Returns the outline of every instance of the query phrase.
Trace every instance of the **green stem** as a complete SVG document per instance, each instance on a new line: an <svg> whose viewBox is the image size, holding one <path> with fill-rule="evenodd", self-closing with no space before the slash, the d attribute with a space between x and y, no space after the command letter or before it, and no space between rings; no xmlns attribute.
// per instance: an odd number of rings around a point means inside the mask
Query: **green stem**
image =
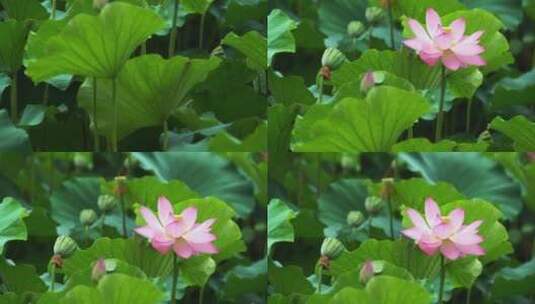
<svg viewBox="0 0 535 304"><path fill-rule="evenodd" d="M100 148L100 141L98 129L97 108L97 81L96 77L93 77L93 110L94 138L94 148L95 152L99 152Z"/></svg>
<svg viewBox="0 0 535 304"><path fill-rule="evenodd" d="M389 0L388 7L388 13L390 32L390 36L391 48L394 49L395 49L394 32L394 22L392 5L391 4Z"/></svg>
<svg viewBox="0 0 535 304"><path fill-rule="evenodd" d="M201 16L199 32L199 49L203 49L204 32L205 26L205 21L206 13L203 13Z"/></svg>
<svg viewBox="0 0 535 304"><path fill-rule="evenodd" d="M117 132L118 120L118 104L116 98L116 78L112 78L112 92L113 114L113 127L111 143L112 147L112 152L117 152L118 150L118 136Z"/></svg>
<svg viewBox="0 0 535 304"><path fill-rule="evenodd" d="M443 302L444 285L445 281L445 260L443 255L440 255L440 260L441 258L440 264L441 262L440 282L438 298L438 302L439 304Z"/></svg>
<svg viewBox="0 0 535 304"><path fill-rule="evenodd" d="M471 123L471 119L472 101L473 103L472 99L469 99L468 102L466 116L466 133L468 134L470 133Z"/></svg>
<svg viewBox="0 0 535 304"><path fill-rule="evenodd" d="M371 236L371 233L373 220L373 216L370 215L369 218L368 233L368 238L372 237Z"/></svg>
<svg viewBox="0 0 535 304"><path fill-rule="evenodd" d="M388 202L389 216L389 225L391 238L394 239L393 219L393 211L392 204L390 199L388 199L387 204Z"/></svg>
<svg viewBox="0 0 535 304"><path fill-rule="evenodd" d="M444 103L446 87L446 69L444 65L442 65L441 68L441 83L440 102L438 115L436 124L435 137L435 141L438 142L442 139L442 135L444 120Z"/></svg>
<svg viewBox="0 0 535 304"><path fill-rule="evenodd" d="M55 279L56 267L55 263L50 263L52 264L51 267L50 275L51 279L50 287L50 291L53 292L55 288Z"/></svg>
<svg viewBox="0 0 535 304"><path fill-rule="evenodd" d="M52 0L51 16L51 19L54 20L56 15L56 2L57 2L56 0Z"/></svg>
<svg viewBox="0 0 535 304"><path fill-rule="evenodd" d="M18 118L18 114L17 105L18 107L17 100L17 72L16 70L12 75L11 92L10 98L11 106L11 118L13 123L16 123Z"/></svg>
<svg viewBox="0 0 535 304"><path fill-rule="evenodd" d="M318 87L319 91L318 100L318 104L321 104L323 99L323 94L324 82L324 78L321 74L319 77L319 82Z"/></svg>
<svg viewBox="0 0 535 304"><path fill-rule="evenodd" d="M172 27L169 43L168 56L170 58L175 55L176 41L177 31L176 22L178 11L178 0L173 0L174 2L173 12Z"/></svg>
<svg viewBox="0 0 535 304"><path fill-rule="evenodd" d="M411 126L408 131L408 139L413 139L414 137L414 128L415 127Z"/></svg>
<svg viewBox="0 0 535 304"><path fill-rule="evenodd" d="M321 265L319 265L318 274L318 282L316 291L319 295L321 292L322 278L323 270L323 266Z"/></svg>
<svg viewBox="0 0 535 304"><path fill-rule="evenodd" d="M470 287L469 289L468 287L466 299L466 304L470 304L471 300L472 287Z"/></svg>
<svg viewBox="0 0 535 304"><path fill-rule="evenodd" d="M126 221L126 217L125 208L124 199L122 194L120 194L120 199L122 218L122 231L123 237L127 238Z"/></svg>
<svg viewBox="0 0 535 304"><path fill-rule="evenodd" d="M171 296L171 302L172 304L176 304L176 290L178 279L178 265L177 256L175 253L171 253L173 254L173 272Z"/></svg>
<svg viewBox="0 0 535 304"><path fill-rule="evenodd" d="M163 123L163 142L162 147L163 145L163 151L167 151L168 150L169 142L169 138L168 123L166 119Z"/></svg>
<svg viewBox="0 0 535 304"><path fill-rule="evenodd" d="M147 54L147 41L146 41L142 43L141 46L140 50L140 54L143 55Z"/></svg>
<svg viewBox="0 0 535 304"><path fill-rule="evenodd" d="M197 303L202 304L203 304L204 300L204 297L205 285L203 285L200 287L199 294L199 302Z"/></svg>

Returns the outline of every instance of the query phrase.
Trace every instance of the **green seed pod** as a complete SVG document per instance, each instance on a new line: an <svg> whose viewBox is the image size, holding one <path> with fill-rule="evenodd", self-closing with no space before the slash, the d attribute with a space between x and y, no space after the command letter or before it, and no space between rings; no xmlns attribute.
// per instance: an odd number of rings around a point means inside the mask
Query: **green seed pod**
<svg viewBox="0 0 535 304"><path fill-rule="evenodd" d="M359 211L350 211L347 215L346 220L347 224L351 227L355 227L354 228L358 227L363 223L365 219L363 214Z"/></svg>
<svg viewBox="0 0 535 304"><path fill-rule="evenodd" d="M344 252L345 248L343 244L338 239L334 238L326 238L323 242L321 248L321 255L330 259L335 259L341 255Z"/></svg>
<svg viewBox="0 0 535 304"><path fill-rule="evenodd" d="M365 14L366 18L369 23L375 23L379 21L383 16L384 12L380 7L368 7L366 10Z"/></svg>
<svg viewBox="0 0 535 304"><path fill-rule="evenodd" d="M100 195L98 199L98 203L97 203L100 210L104 212L108 212L112 210L116 207L117 203L117 199L114 196L110 195Z"/></svg>
<svg viewBox="0 0 535 304"><path fill-rule="evenodd" d="M351 21L347 26L347 32L348 36L353 37L351 38L356 38L360 36L364 33L365 29L365 27L363 23L359 21Z"/></svg>
<svg viewBox="0 0 535 304"><path fill-rule="evenodd" d="M335 48L327 48L323 54L322 59L322 66L327 67L332 71L336 70L341 67L343 63L347 60L345 56L342 52Z"/></svg>
<svg viewBox="0 0 535 304"><path fill-rule="evenodd" d="M68 236L59 236L56 240L54 244L53 251L54 249L54 254L63 257L67 257L73 254L76 249L78 248L77 244L73 239Z"/></svg>
<svg viewBox="0 0 535 304"><path fill-rule="evenodd" d="M79 217L81 223L85 226L89 226L93 224L96 220L97 219L97 215L95 211L91 209L85 209L81 211Z"/></svg>
<svg viewBox="0 0 535 304"><path fill-rule="evenodd" d="M375 196L370 196L372 197L367 197L365 201L365 208L368 213L372 215L377 215L382 209L384 204L383 200L379 197Z"/></svg>

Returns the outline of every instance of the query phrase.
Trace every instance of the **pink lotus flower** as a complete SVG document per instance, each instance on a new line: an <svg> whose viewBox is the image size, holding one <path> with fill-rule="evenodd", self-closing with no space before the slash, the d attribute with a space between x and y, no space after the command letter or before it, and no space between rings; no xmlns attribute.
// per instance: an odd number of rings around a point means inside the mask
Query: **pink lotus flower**
<svg viewBox="0 0 535 304"><path fill-rule="evenodd" d="M433 67L440 59L445 67L453 71L473 65L476 66L482 66L487 63L480 55L486 50L478 43L484 32L479 30L469 36L465 36L466 21L462 18L457 19L451 23L449 27L443 27L441 21L440 17L434 9L428 8L426 16L426 29L417 21L413 19L409 19L408 23L415 36L415 38L404 41L405 45L415 50L423 61Z"/></svg>
<svg viewBox="0 0 535 304"><path fill-rule="evenodd" d="M421 250L428 255L434 255L439 250L444 256L450 260L454 260L467 255L474 255L478 256L486 254L484 250L480 245L483 239L478 233L478 229L482 221L476 221L468 225L463 225L464 217L464 210L460 208L455 209L450 212L448 216L443 217L437 204L432 198L428 198L425 202L425 219L414 209L408 209L407 213L414 227L402 231L402 234L414 240Z"/></svg>
<svg viewBox="0 0 535 304"><path fill-rule="evenodd" d="M197 217L197 209L194 207L187 208L179 215L173 214L173 208L168 199L164 197L160 197L158 201L158 218L149 208L143 207L139 210L148 225L134 229L137 233L149 239L152 247L162 254L167 254L172 248L178 256L186 259L192 256L205 253L210 254L214 254L218 252L217 248L211 243L217 239L215 235L211 233L211 228L216 219L209 219L199 224L196 223Z"/></svg>

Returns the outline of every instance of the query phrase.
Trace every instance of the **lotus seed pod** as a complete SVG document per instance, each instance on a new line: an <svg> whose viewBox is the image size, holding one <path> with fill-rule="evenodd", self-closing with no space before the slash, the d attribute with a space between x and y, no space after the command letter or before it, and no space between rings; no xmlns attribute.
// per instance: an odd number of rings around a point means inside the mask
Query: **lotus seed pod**
<svg viewBox="0 0 535 304"><path fill-rule="evenodd" d="M380 7L368 7L366 10L365 14L366 18L369 23L375 23L379 21L383 16L384 12Z"/></svg>
<svg viewBox="0 0 535 304"><path fill-rule="evenodd" d="M347 215L346 219L347 223L350 227L354 227L354 228L358 227L363 223L365 219L363 214L359 211L350 211Z"/></svg>
<svg viewBox="0 0 535 304"><path fill-rule="evenodd" d="M322 59L322 66L327 67L332 71L336 70L341 67L344 62L346 61L346 57L345 56L342 52L335 48L327 48L323 54Z"/></svg>
<svg viewBox="0 0 535 304"><path fill-rule="evenodd" d="M54 244L53 251L54 249L54 254L63 257L67 257L71 255L78 248L77 244L73 239L68 236L59 236L56 240Z"/></svg>
<svg viewBox="0 0 535 304"><path fill-rule="evenodd" d="M97 203L100 210L104 212L108 212L112 210L116 207L117 203L117 201L115 197L111 195L100 195Z"/></svg>
<svg viewBox="0 0 535 304"><path fill-rule="evenodd" d="M383 200L379 197L375 196L370 196L372 197L367 197L365 201L365 208L368 213L372 215L377 215L382 209L384 204Z"/></svg>
<svg viewBox="0 0 535 304"><path fill-rule="evenodd" d="M351 38L356 38L363 34L365 30L365 27L363 23L359 21L352 21L348 24L347 28L347 32L348 36L353 37Z"/></svg>
<svg viewBox="0 0 535 304"><path fill-rule="evenodd" d="M95 211L91 209L85 209L81 211L79 217L81 223L85 226L89 226L93 224L96 220L97 219L97 215Z"/></svg>
<svg viewBox="0 0 535 304"><path fill-rule="evenodd" d="M345 248L343 244L338 239L334 238L326 238L323 242L321 248L321 255L330 259L335 259L341 255L344 252Z"/></svg>

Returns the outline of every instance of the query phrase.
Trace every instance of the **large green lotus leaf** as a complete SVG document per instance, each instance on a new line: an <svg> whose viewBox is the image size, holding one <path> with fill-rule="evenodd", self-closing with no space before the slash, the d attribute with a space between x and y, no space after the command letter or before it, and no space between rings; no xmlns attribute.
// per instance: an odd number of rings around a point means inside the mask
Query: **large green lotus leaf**
<svg viewBox="0 0 535 304"><path fill-rule="evenodd" d="M51 205L51 218L60 225L57 228L58 234L70 234L76 237L86 237L86 232L79 219L80 212L84 209L93 209L100 217L101 213L98 207L98 198L101 193L101 185L103 179L96 177L78 177L65 181L60 188L55 190L50 197ZM122 231L122 217L118 208L115 209L105 216L105 224L113 227L118 231ZM95 224L91 228L88 235L92 238L98 237L98 233ZM127 230L130 231L133 226L132 220L127 217Z"/></svg>
<svg viewBox="0 0 535 304"><path fill-rule="evenodd" d="M0 272L2 275L2 281L5 286L8 290L16 293L31 292L41 293L46 291L46 287L43 281L39 277L34 266L32 265L18 264L20 265L10 265L2 258L0 261Z"/></svg>
<svg viewBox="0 0 535 304"><path fill-rule="evenodd" d="M510 138L514 141L515 150L522 152L527 152L535 150L535 123L529 121L526 117L522 116L517 116L507 121L506 121L500 117L495 118L491 123L491 128L500 132L504 134Z"/></svg>
<svg viewBox="0 0 535 304"><path fill-rule="evenodd" d="M6 110L0 110L0 138L2 138L2 141L0 141L0 151L5 152L31 152L31 146L29 141L29 137L25 130L15 127L12 123Z"/></svg>
<svg viewBox="0 0 535 304"><path fill-rule="evenodd" d="M321 1L318 11L319 30L328 37L330 43L338 44L347 37L347 26L352 21L360 21L366 24L365 13L367 5L367 1L359 0L333 0L329 1Z"/></svg>
<svg viewBox="0 0 535 304"><path fill-rule="evenodd" d="M297 212L296 212L291 209L282 201L278 199L272 199L268 205L268 252L269 254L273 245L279 242L294 242L294 229L291 221L297 216Z"/></svg>
<svg viewBox="0 0 535 304"><path fill-rule="evenodd" d="M331 110L321 114L313 110L309 110L304 117L298 119L294 128L292 149L297 152L381 152L390 151L402 133L411 126L423 115L429 110L429 103L419 94L388 86L374 87L364 100L352 98L347 98L334 105ZM322 104L317 106L323 109Z"/></svg>
<svg viewBox="0 0 535 304"><path fill-rule="evenodd" d="M418 154L400 154L400 158L408 163L409 169L415 172L419 172L425 179L432 183L442 182L446 182L452 185L461 193L468 198L479 198L484 199L499 207L508 219L513 219L518 215L522 207L520 186L511 178L507 175L503 168L494 161L485 157L478 153L422 153Z"/></svg>
<svg viewBox="0 0 535 304"><path fill-rule="evenodd" d="M43 47L51 37L55 36L61 33L62 29L67 25L67 21L63 20L47 20L42 22L37 31L33 31L29 33L26 49L25 64L27 65L29 59L37 59L41 57L46 56L46 51Z"/></svg>
<svg viewBox="0 0 535 304"><path fill-rule="evenodd" d="M254 189L253 184L237 171L229 161L213 153L205 152L194 153L180 152L170 152L166 153L133 153L133 156L140 161L143 168L153 171L161 179L166 181L177 179L183 182L192 190L203 196L213 196L221 199L228 203L237 213L241 217L245 217L251 212L254 207Z"/></svg>
<svg viewBox="0 0 535 304"><path fill-rule="evenodd" d="M464 198L464 196L456 190L454 186L448 183L444 182L431 183L421 178L412 178L410 179L401 180L395 182L394 187L395 190L392 198L393 202L399 206L404 205L404 206L416 209L423 209L426 198L431 197L440 204L447 203Z"/></svg>
<svg viewBox="0 0 535 304"><path fill-rule="evenodd" d="M331 269L330 273L334 276L359 269L363 263L369 260L382 260L406 269L417 279L426 279L433 278L439 273L440 267L440 258L436 256L431 257L426 255L412 242L406 239L388 240L379 241L374 239L371 239L364 242L360 247L353 251L344 253L338 258L331 263Z"/></svg>
<svg viewBox="0 0 535 304"><path fill-rule="evenodd" d="M236 49L247 57L247 63L249 67L260 72L264 71L267 67L267 59L266 55L267 43L266 38L256 31L252 31L247 33L242 36L239 36L232 32L226 35L223 39L222 44L230 46Z"/></svg>
<svg viewBox="0 0 535 304"><path fill-rule="evenodd" d="M369 301L370 304L427 304L431 302L432 297L422 285L416 282L409 281L389 276L378 276L371 279L366 286L365 290L368 295Z"/></svg>
<svg viewBox="0 0 535 304"><path fill-rule="evenodd" d="M315 103L315 99L312 93L308 89L303 78L299 76L287 76L281 77L274 73L270 73L270 80L269 82L270 86L270 90L273 97L279 104L283 104L287 106L294 104L302 104L311 105ZM282 105L274 105L279 107Z"/></svg>
<svg viewBox="0 0 535 304"><path fill-rule="evenodd" d="M393 146L392 151L395 152L482 152L487 151L489 145L486 143L459 143L454 141L448 140L443 140L437 143L433 143L426 138L414 138L412 139L406 140L398 143Z"/></svg>
<svg viewBox="0 0 535 304"><path fill-rule="evenodd" d="M235 300L248 294L255 293L262 295L266 295L267 277L267 259L262 259L247 266L239 265L226 272L224 279L224 284L222 292L223 294L222 299Z"/></svg>
<svg viewBox="0 0 535 304"><path fill-rule="evenodd" d="M200 196L193 191L186 185L180 181L177 180L163 181L154 176L145 176L145 177L129 179L126 182L125 202L133 204L140 204L148 207L152 209L156 209L159 196L164 196L172 202L177 202L192 198L196 198Z"/></svg>
<svg viewBox="0 0 535 304"><path fill-rule="evenodd" d="M95 288L84 286L77 286L66 294L60 301L61 304L102 304L106 303L121 304L155 304L160 303L164 298L163 292L155 286L152 282L123 274L111 274L105 276L98 282L98 286Z"/></svg>
<svg viewBox="0 0 535 304"><path fill-rule="evenodd" d="M2 215L0 218L0 253L2 253L4 246L8 241L15 240L27 240L27 231L26 226L23 220L28 214L25 208L23 208L19 202L9 197L5 197L0 204L0 214Z"/></svg>
<svg viewBox="0 0 535 304"><path fill-rule="evenodd" d="M134 50L146 39L164 26L163 20L155 13L150 10L120 2L114 2L104 7L99 16L92 16L84 14L78 15L72 19L59 35L50 38L45 45L46 55L34 61L29 62L26 72L36 83L61 74L70 74L103 78L115 78Z"/></svg>
<svg viewBox="0 0 535 304"><path fill-rule="evenodd" d="M0 71L5 72L12 73L16 71L21 67L25 48L26 40L31 24L22 21L10 20L0 22L0 41L3 41L0 44Z"/></svg>
<svg viewBox="0 0 535 304"><path fill-rule="evenodd" d="M201 287L206 285L211 275L215 272L216 268L216 262L211 257L207 256L195 256L181 263L179 267L180 271L180 277L185 281L188 286L197 286Z"/></svg>
<svg viewBox="0 0 535 304"><path fill-rule="evenodd" d="M64 260L63 272L68 275L73 275L78 272L93 266L94 262L100 258L111 259L117 259L123 261L139 268L149 277L165 277L171 273L173 266L173 259L171 255L163 256L149 246L139 240L131 239L120 239L98 238L89 249L75 251L75 254Z"/></svg>
<svg viewBox="0 0 535 304"><path fill-rule="evenodd" d="M312 294L314 290L311 284L304 275L303 271L300 267L292 265L283 267L280 267L271 263L270 262L268 270L268 278L271 286L276 293L280 293L285 295L289 295L293 293L308 294Z"/></svg>
<svg viewBox="0 0 535 304"><path fill-rule="evenodd" d="M219 65L220 59L216 57L212 57L206 60L202 59L191 59L184 57L176 56L170 59L164 59L157 55L145 55L127 61L120 73L117 81L118 133L119 139L142 127L160 126L169 118L173 111L183 103L190 90L196 85L206 79L207 75ZM113 131L113 118L112 88L112 80L99 80L97 82L97 117L100 133L110 136ZM78 94L78 100L81 106L93 117L93 79L88 79L82 86Z"/></svg>
<svg viewBox="0 0 535 304"><path fill-rule="evenodd" d="M506 229L499 221L502 217L502 212L491 204L483 200L477 199L471 200L463 200L454 202L441 206L442 213L446 214L456 208L462 208L465 212L465 216L464 223L471 223L477 220L482 220L483 222L479 229L479 234L483 237L484 241L480 244L485 250L486 252L484 256L479 257L480 261L484 264L494 261L508 254L513 252L513 248L511 244L508 240L508 234Z"/></svg>
<svg viewBox="0 0 535 304"><path fill-rule="evenodd" d="M394 5L393 7L394 13L397 17L404 15L408 17L416 19L423 23L425 22L426 11L430 7L434 9L442 16L449 13L456 12L454 11L465 9L464 5L457 0L398 0L392 1Z"/></svg>
<svg viewBox="0 0 535 304"><path fill-rule="evenodd" d="M491 100L491 106L494 111L516 105L530 105L534 103L533 97L535 94L535 70L523 74L516 78L509 78L509 77L501 79L497 84Z"/></svg>
<svg viewBox="0 0 535 304"><path fill-rule="evenodd" d="M292 31L296 29L299 23L293 20L285 13L279 9L275 9L268 15L268 27L267 50L268 65L271 66L273 58L276 54L283 53L294 53L296 48L295 41Z"/></svg>
<svg viewBox="0 0 535 304"><path fill-rule="evenodd" d="M535 285L535 259L533 259L529 262L525 263L513 268L509 267L503 268L497 272L491 291L493 296L497 298L515 295L531 295L535 294L535 290L533 288Z"/></svg>
<svg viewBox="0 0 535 304"><path fill-rule="evenodd" d="M343 179L330 184L327 190L322 192L318 201L318 219L327 226L345 226L346 222L347 214L351 211L357 210L365 213L364 206L364 202L368 195L368 191L367 186L363 180L357 179Z"/></svg>
<svg viewBox="0 0 535 304"><path fill-rule="evenodd" d="M461 0L467 7L472 8L480 8L489 11L498 16L508 29L513 30L519 25L523 18L522 4L522 0Z"/></svg>
<svg viewBox="0 0 535 304"><path fill-rule="evenodd" d="M48 19L48 14L45 8L41 4L38 0L1 0L0 2L5 10L7 15L10 19L15 19L19 21L24 21L30 19Z"/></svg>
<svg viewBox="0 0 535 304"><path fill-rule="evenodd" d="M205 14L208 10L210 6L214 1L215 0L171 0L174 1L180 1L180 3L183 7L184 10L194 13L203 14Z"/></svg>

